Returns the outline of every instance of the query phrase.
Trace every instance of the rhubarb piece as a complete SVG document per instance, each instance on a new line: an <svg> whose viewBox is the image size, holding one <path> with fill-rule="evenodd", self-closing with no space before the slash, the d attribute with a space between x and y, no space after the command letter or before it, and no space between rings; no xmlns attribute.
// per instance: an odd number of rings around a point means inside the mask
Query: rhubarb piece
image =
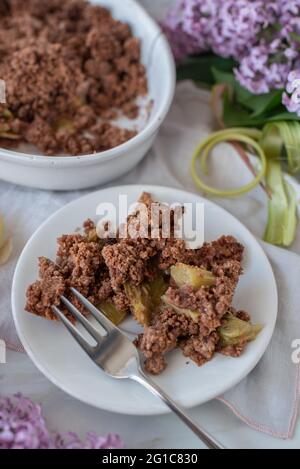
<svg viewBox="0 0 300 469"><path fill-rule="evenodd" d="M193 288L198 289L204 286L212 286L215 282L215 278L213 274L208 271L195 266L191 266L186 264L178 263L171 267L171 278L175 281L176 285L180 288L184 286L189 286Z"/></svg>

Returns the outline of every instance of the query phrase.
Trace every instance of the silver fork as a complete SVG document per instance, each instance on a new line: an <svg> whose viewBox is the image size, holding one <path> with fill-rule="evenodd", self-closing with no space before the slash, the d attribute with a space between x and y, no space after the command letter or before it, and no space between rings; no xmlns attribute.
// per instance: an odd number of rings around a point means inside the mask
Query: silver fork
<svg viewBox="0 0 300 469"><path fill-rule="evenodd" d="M66 297L62 296L61 300L68 310L86 330L95 341L96 345L92 346L77 329L56 306L52 306L52 310L63 323L74 338L82 348L94 362L99 367L109 376L118 379L131 379L141 384L153 394L158 397L180 418L209 449L226 449L204 430L199 427L185 412L180 406L176 403L151 379L143 372L140 361L139 353L134 345L121 330L117 327L102 313L95 307L82 295L76 289L71 288L72 292L97 321L101 327L96 329Z"/></svg>

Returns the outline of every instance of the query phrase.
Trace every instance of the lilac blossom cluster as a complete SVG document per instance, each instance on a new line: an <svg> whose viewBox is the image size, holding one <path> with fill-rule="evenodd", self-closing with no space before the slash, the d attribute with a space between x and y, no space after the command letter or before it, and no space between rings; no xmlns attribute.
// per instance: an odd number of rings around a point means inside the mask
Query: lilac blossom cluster
<svg viewBox="0 0 300 469"><path fill-rule="evenodd" d="M282 101L284 105L285 105L289 112L295 112L300 118L300 70L293 70L288 75L288 81L286 87L286 92L283 93Z"/></svg>
<svg viewBox="0 0 300 469"><path fill-rule="evenodd" d="M74 433L70 432L64 435L56 434L49 431L41 411L41 407L20 394L12 397L0 397L0 449L115 449L124 447L119 435L109 435L105 437L98 436L93 433L88 433L85 441L83 441Z"/></svg>
<svg viewBox="0 0 300 469"><path fill-rule="evenodd" d="M283 103L290 112L297 112L300 116L300 87L298 78L300 74L300 0L179 0L174 9L171 10L163 24L166 33L170 40L177 61L181 61L185 56L210 51L220 56L233 58L238 64L234 71L236 78L242 86L255 94L266 93L274 89L287 89L283 96Z"/></svg>

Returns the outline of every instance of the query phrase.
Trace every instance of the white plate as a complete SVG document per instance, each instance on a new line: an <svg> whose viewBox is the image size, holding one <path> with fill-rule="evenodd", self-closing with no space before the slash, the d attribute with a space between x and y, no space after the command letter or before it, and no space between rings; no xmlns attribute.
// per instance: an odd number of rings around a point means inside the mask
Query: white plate
<svg viewBox="0 0 300 469"><path fill-rule="evenodd" d="M51 217L39 228L26 245L16 268L12 290L12 303L14 319L19 336L28 354L36 365L52 382L75 398L100 408L126 414L147 415L164 413L168 411L162 403L136 383L128 381L120 381L109 378L96 367L79 347L61 324L51 322L24 312L25 296L27 286L37 278L37 256L44 256L55 258L56 238L64 233L71 233L88 217L95 218L96 208L99 202L110 202L118 204L118 194L127 194L130 203L135 202L143 190L151 192L156 200L167 202L205 202L205 238L209 241L217 238L223 234L231 234L246 246L244 265L244 272L237 289L234 301L236 307L249 311L253 321L264 324L264 329L253 343L249 344L244 354L239 358L231 358L216 354L213 360L199 368L177 351L170 353L168 360L169 365L163 374L155 379L172 397L185 407L192 407L210 400L220 395L243 379L255 366L268 346L274 329L277 313L277 289L272 269L261 247L248 230L235 218L220 207L196 195L174 189L152 186L142 186L134 185L108 188L85 196L65 206ZM132 320L128 320L124 326L126 330L136 328Z"/></svg>

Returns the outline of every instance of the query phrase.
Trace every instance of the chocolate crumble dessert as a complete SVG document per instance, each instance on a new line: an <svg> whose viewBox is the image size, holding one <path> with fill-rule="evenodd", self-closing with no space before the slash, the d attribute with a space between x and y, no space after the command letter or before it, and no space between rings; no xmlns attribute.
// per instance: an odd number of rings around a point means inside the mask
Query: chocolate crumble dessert
<svg viewBox="0 0 300 469"><path fill-rule="evenodd" d="M111 122L114 118L124 115L131 119L136 118L140 112L136 103L137 97L147 95L147 79L145 69L141 62L140 40L133 36L129 26L112 18L108 10L84 0L7 0L0 2L0 79L6 83L6 104L0 104L0 144L4 146L25 143L33 144L46 155L80 155L103 151L119 145L136 136L136 131L119 127Z"/></svg>
<svg viewBox="0 0 300 469"><path fill-rule="evenodd" d="M44 258L39 258L39 279L28 288L26 311L53 320L57 319L51 308L55 304L73 321L72 317L60 302L60 295L65 295L85 314L87 313L77 299L70 293L69 288L74 287L103 312L114 324L120 324L129 313L145 328L134 343L145 356L145 368L154 375L162 372L167 365L166 356L172 349L179 348L185 357L191 358L199 367L211 359L216 352L235 357L240 356L249 341L254 341L262 326L251 324L249 314L233 307L234 294L242 272L243 247L233 236L223 236L214 241L205 243L198 249L187 249L184 240L175 237L172 222L170 238L165 239L161 234L156 238L150 238L151 219L145 237L134 237L107 239L99 239L94 223L89 219L84 225L84 233L65 235L58 239L57 258L55 262ZM150 194L144 193L140 199L146 206L149 212L153 201ZM138 219L138 213L128 216L127 224ZM172 209L170 215L172 221Z"/></svg>

